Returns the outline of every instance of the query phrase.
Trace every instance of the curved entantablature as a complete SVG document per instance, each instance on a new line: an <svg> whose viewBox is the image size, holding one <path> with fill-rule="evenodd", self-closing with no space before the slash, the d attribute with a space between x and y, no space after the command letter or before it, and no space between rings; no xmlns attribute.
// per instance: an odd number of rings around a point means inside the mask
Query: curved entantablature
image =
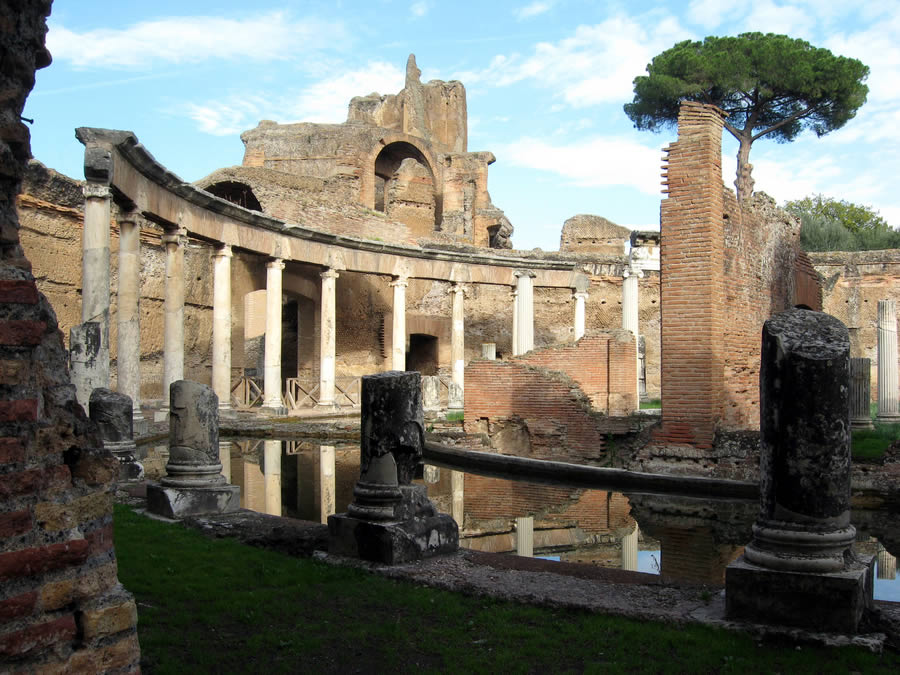
<svg viewBox="0 0 900 675"><path fill-rule="evenodd" d="M514 271L524 267L535 271L535 286L572 288L577 265L576 261L513 257L393 244L322 232L300 224L290 223L244 208L187 183L161 165L131 132L80 127L75 134L86 147L86 177L90 180L109 184L149 220L180 226L197 239L223 243L263 255L330 267L339 259L341 268L351 271L388 275L399 265L406 265L413 277L449 281L453 279L454 267L461 264L467 266L472 283L514 285ZM88 161L98 166L87 167ZM336 210L333 217L341 217Z"/></svg>

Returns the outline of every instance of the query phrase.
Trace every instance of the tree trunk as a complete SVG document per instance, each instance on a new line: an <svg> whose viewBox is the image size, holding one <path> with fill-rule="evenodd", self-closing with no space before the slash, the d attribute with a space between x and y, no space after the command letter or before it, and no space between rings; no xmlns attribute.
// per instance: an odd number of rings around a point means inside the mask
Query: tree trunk
<svg viewBox="0 0 900 675"><path fill-rule="evenodd" d="M752 142L752 138L748 135L742 135L739 140L740 142L737 158L737 167L735 184L737 193L737 198L739 202L743 202L750 198L753 192L754 181L751 176L752 166L749 162L749 155Z"/></svg>

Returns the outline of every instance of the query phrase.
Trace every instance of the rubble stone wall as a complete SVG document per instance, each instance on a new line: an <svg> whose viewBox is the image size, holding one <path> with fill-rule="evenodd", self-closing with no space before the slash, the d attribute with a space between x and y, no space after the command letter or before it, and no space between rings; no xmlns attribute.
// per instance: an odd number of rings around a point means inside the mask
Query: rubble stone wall
<svg viewBox="0 0 900 675"><path fill-rule="evenodd" d="M4 65L0 79L0 209L0 669L4 672L138 672L140 654L136 630L137 614L133 597L118 582L113 538L111 486L118 473L118 462L103 448L98 434L75 399L75 391L68 378L66 351L52 306L38 290L18 239L19 226L15 203L30 150L29 130L19 120L26 98L34 84L34 71L50 63L50 56L43 47L50 1L0 3L0 58Z"/></svg>

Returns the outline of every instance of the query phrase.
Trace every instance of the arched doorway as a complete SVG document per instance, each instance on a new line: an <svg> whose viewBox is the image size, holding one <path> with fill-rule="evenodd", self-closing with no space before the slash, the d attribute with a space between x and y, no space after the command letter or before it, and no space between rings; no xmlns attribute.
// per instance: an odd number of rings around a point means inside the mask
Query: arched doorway
<svg viewBox="0 0 900 675"><path fill-rule="evenodd" d="M235 181L222 181L209 186L204 190L216 196L253 211L262 212L262 208L258 200L249 186L243 183Z"/></svg>
<svg viewBox="0 0 900 675"><path fill-rule="evenodd" d="M410 143L399 141L386 145L377 155L374 165L374 208L407 225L414 233L422 235L434 231L439 216L434 172L428 161L421 151Z"/></svg>

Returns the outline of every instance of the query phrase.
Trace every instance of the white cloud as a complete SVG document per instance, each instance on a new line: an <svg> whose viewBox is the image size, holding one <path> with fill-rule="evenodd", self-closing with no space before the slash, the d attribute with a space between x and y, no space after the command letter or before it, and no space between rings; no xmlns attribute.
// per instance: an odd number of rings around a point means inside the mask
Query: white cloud
<svg viewBox="0 0 900 675"><path fill-rule="evenodd" d="M410 11L414 18L420 18L425 16L429 12L430 8L430 3L426 0L420 0L413 3L410 7Z"/></svg>
<svg viewBox="0 0 900 675"><path fill-rule="evenodd" d="M595 26L578 26L573 35L555 43L543 42L536 45L531 56L524 58L518 54L496 56L485 71L458 73L456 77L467 83L490 83L496 86L506 86L530 79L554 90L567 106L581 107L610 102L622 102L631 98L633 78L644 72L647 64L659 52L670 47L679 40L692 37L674 17L654 13L640 17L614 16Z"/></svg>
<svg viewBox="0 0 900 675"><path fill-rule="evenodd" d="M404 72L392 64L373 62L364 68L346 73L338 77L326 77L299 91L276 95L249 95L245 93L218 100L187 104L180 111L198 123L199 131L213 135L233 135L254 126L261 119L273 119L283 123L296 122L342 123L346 120L349 101L352 97L370 93L373 89L385 93L397 93L404 85Z"/></svg>
<svg viewBox="0 0 900 675"><path fill-rule="evenodd" d="M660 194L659 173L660 151L620 137L610 137L594 136L569 145L552 145L544 140L526 136L497 150L497 155L517 166L551 172L569 179L573 185L584 187L628 186L655 197Z"/></svg>
<svg viewBox="0 0 900 675"><path fill-rule="evenodd" d="M727 20L732 19L744 10L746 3L735 0L692 0L687 11L687 19L691 22L699 25L708 30L717 27Z"/></svg>
<svg viewBox="0 0 900 675"><path fill-rule="evenodd" d="M807 40L813 37L813 30L816 24L816 17L808 8L788 4L778 5L771 0L757 0L752 6L751 12L743 21L743 27L741 32L752 32L773 33L800 37Z"/></svg>
<svg viewBox="0 0 900 675"><path fill-rule="evenodd" d="M290 59L301 53L331 45L334 41L347 40L347 35L341 23L312 19L294 20L287 12L278 11L235 19L201 16L171 17L138 23L124 29L95 29L79 33L51 21L46 43L56 61L66 61L78 68L139 68L161 63L187 64L211 60L247 60L261 62Z"/></svg>
<svg viewBox="0 0 900 675"><path fill-rule="evenodd" d="M519 21L534 17L547 12L552 8L554 3L547 1L536 0L529 4L513 10L514 15Z"/></svg>

